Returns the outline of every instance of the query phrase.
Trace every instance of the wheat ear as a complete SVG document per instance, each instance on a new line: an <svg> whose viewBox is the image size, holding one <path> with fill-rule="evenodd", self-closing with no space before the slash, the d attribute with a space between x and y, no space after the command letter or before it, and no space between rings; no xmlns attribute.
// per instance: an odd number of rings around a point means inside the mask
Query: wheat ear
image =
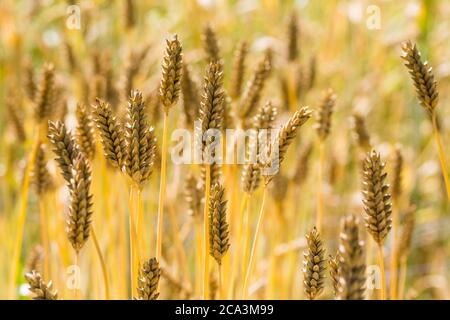
<svg viewBox="0 0 450 320"><path fill-rule="evenodd" d="M381 161L380 156L374 149L372 152L368 153L364 163L363 174L363 201L365 213L365 221L367 230L371 235L378 246L378 258L381 270L382 280L381 297L385 301L386 293L385 273L384 266L383 245L386 237L391 228L392 223L391 216L392 210L390 200L391 196L389 192L389 186L385 182L387 175L384 171L385 164Z"/></svg>
<svg viewBox="0 0 450 320"><path fill-rule="evenodd" d="M161 275L161 269L158 262L156 258L151 258L143 264L139 272L138 284L138 288L137 288L139 300L156 300L159 296L158 288Z"/></svg>
<svg viewBox="0 0 450 320"><path fill-rule="evenodd" d="M51 281L46 285L40 274L33 270L29 273L25 273L25 277L29 285L29 289L33 294L33 300L57 300L58 298L57 291L54 291L52 287L53 286Z"/></svg>
<svg viewBox="0 0 450 320"><path fill-rule="evenodd" d="M160 83L160 98L164 108L163 129L161 165L161 176L159 193L158 206L157 236L156 243L156 259L161 261L163 223L164 213L164 204L166 189L166 171L168 147L168 123L169 109L177 103L179 95L182 75L182 46L175 34L171 40L166 40L166 47L162 63L162 77Z"/></svg>
<svg viewBox="0 0 450 320"><path fill-rule="evenodd" d="M363 300L364 298L366 277L365 276L365 271L364 242L360 239L359 230L359 219L354 216L348 216L342 219L340 236L339 241L339 249L338 253L339 259L339 266L338 271L339 275L338 294L337 293L338 299L345 300Z"/></svg>
<svg viewBox="0 0 450 320"><path fill-rule="evenodd" d="M306 235L308 247L308 251L304 253L304 266L303 270L304 276L304 290L307 297L311 300L316 299L321 293L323 291L326 266L325 251L317 229L314 227L311 232Z"/></svg>
<svg viewBox="0 0 450 320"><path fill-rule="evenodd" d="M119 122L113 114L111 107L109 104L99 99L97 99L94 109L94 120L100 136L104 154L108 162L111 166L120 170L126 166L127 161L126 146L125 135Z"/></svg>
<svg viewBox="0 0 450 320"><path fill-rule="evenodd" d="M420 103L427 111L431 117L435 140L440 162L442 174L444 179L448 200L450 203L450 181L448 176L449 172L445 158L446 154L443 147L437 121L437 114L435 110L437 106L439 98L437 87L432 68L428 66L428 62L422 62L421 55L416 45L414 45L409 41L402 44L403 53L401 57L405 61L405 65L408 69L415 87L417 97Z"/></svg>

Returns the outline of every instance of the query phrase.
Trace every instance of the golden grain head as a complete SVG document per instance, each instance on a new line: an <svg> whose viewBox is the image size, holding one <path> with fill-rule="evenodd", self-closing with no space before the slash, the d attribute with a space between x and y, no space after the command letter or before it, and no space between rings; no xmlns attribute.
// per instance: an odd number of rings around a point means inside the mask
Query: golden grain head
<svg viewBox="0 0 450 320"><path fill-rule="evenodd" d="M389 186L386 182L387 174L385 171L385 163L381 161L380 154L373 150L369 153L368 153L364 162L363 175L363 200L365 215L365 221L367 230L372 236L374 240L378 245L382 245L387 235L391 228L392 221L391 216L392 210L390 200L391 196L389 190Z"/></svg>
<svg viewBox="0 0 450 320"><path fill-rule="evenodd" d="M90 113L86 107L86 106L82 104L78 104L76 110L77 125L76 132L76 139L81 151L85 154L88 159L92 160L95 155L96 144L93 123Z"/></svg>
<svg viewBox="0 0 450 320"><path fill-rule="evenodd" d="M98 99L94 108L94 121L98 130L103 148L104 155L111 166L120 170L126 165L127 161L125 134L121 125L114 115L110 105L102 100Z"/></svg>
<svg viewBox="0 0 450 320"><path fill-rule="evenodd" d="M215 31L210 24L208 24L203 28L202 39L204 44L204 48L208 59L208 62L215 62L219 63L220 62L220 58L219 47L217 37Z"/></svg>
<svg viewBox="0 0 450 320"><path fill-rule="evenodd" d="M365 246L364 242L360 239L359 225L360 223L358 217L350 215L342 219L339 240L338 263L339 265L338 270L339 280L337 298L343 300L363 300L365 296L366 271L364 250Z"/></svg>
<svg viewBox="0 0 450 320"><path fill-rule="evenodd" d="M226 206L227 202L225 199L225 190L223 186L219 184L214 184L211 189L211 196L209 204L209 230L210 250L210 254L217 262L220 265L224 256L228 250L230 245L229 240L229 226L227 220L227 211Z"/></svg>
<svg viewBox="0 0 450 320"><path fill-rule="evenodd" d="M162 76L160 84L160 92L161 100L166 112L167 112L171 106L175 105L178 99L180 91L182 74L182 47L176 34L171 40L166 40L166 47L162 65Z"/></svg>
<svg viewBox="0 0 450 320"><path fill-rule="evenodd" d="M405 65L408 69L416 90L417 97L421 105L431 114L433 113L435 108L438 104L439 96L437 88L437 83L434 78L433 70L428 64L428 62L422 62L421 55L416 45L409 41L402 44L402 48L403 52L401 58L405 61Z"/></svg>
<svg viewBox="0 0 450 320"><path fill-rule="evenodd" d="M74 162L80 152L79 153L79 148L71 132L67 130L65 125L60 121L53 122L49 120L48 125L48 137L53 147L53 151L56 156L56 161L66 182L70 184L73 175L72 170Z"/></svg>
<svg viewBox="0 0 450 320"><path fill-rule="evenodd" d="M158 262L156 258L152 258L147 261L145 261L139 271L138 286L137 290L138 292L138 298L141 300L156 300L159 296L158 288L159 282L161 275L161 269Z"/></svg>
<svg viewBox="0 0 450 320"><path fill-rule="evenodd" d="M29 289L33 296L33 300L57 300L58 296L57 292L53 290L52 285L53 287L51 280L47 285L43 280L41 275L35 271L31 271L30 273L25 273L25 277L29 285Z"/></svg>
<svg viewBox="0 0 450 320"><path fill-rule="evenodd" d="M47 119L50 115L53 110L54 98L54 65L46 63L42 68L41 78L38 89L35 99L35 118L38 123L41 123Z"/></svg>
<svg viewBox="0 0 450 320"><path fill-rule="evenodd" d="M304 266L303 270L304 278L304 290L307 297L311 300L313 300L319 296L323 290L325 285L324 283L326 266L325 251L321 238L315 226L306 236L308 248L308 251L304 253Z"/></svg>
<svg viewBox="0 0 450 320"><path fill-rule="evenodd" d="M333 111L336 101L336 96L330 87L323 95L319 108L316 128L319 139L323 141L328 137L330 133L331 123Z"/></svg>
<svg viewBox="0 0 450 320"><path fill-rule="evenodd" d="M147 112L141 91L132 91L128 104L127 113L127 118L125 132L125 139L127 154L126 171L130 177L136 184L137 186L142 187L149 179L151 175L155 156L156 140L153 129L148 124L146 116Z"/></svg>
<svg viewBox="0 0 450 320"><path fill-rule="evenodd" d="M93 210L93 197L91 193L91 170L88 161L82 153L79 153L74 163L74 174L69 186L70 196L70 201L69 212L66 221L66 225L69 241L76 252L79 252L84 246L90 235Z"/></svg>

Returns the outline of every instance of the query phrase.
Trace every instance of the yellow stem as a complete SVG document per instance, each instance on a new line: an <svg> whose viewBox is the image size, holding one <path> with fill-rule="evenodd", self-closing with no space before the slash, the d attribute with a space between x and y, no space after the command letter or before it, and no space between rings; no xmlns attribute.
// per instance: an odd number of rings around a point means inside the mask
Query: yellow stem
<svg viewBox="0 0 450 320"><path fill-rule="evenodd" d="M218 299L221 300L222 300L222 287L223 289L222 282L222 269L221 264L218 264Z"/></svg>
<svg viewBox="0 0 450 320"><path fill-rule="evenodd" d="M46 210L44 200L45 202L46 195L41 195L41 198L39 200L39 210L41 229L41 239L44 252L44 277L45 281L49 281L50 279L49 262L50 257L49 254L49 237L47 219L46 214Z"/></svg>
<svg viewBox="0 0 450 320"><path fill-rule="evenodd" d="M242 250L244 234L244 227L246 219L246 211L247 203L250 197L248 193L244 193L244 197L242 202L239 217L240 215L240 220L238 228L239 228L238 235L237 250L235 258L233 260L232 271L230 279L231 283L228 290L228 299L232 299L234 291L235 282L235 278L237 273L241 254L244 250ZM246 261L243 261L245 265Z"/></svg>
<svg viewBox="0 0 450 320"><path fill-rule="evenodd" d="M380 244L378 244L378 261L381 272L381 300L386 300L386 289L385 272L384 259L383 246Z"/></svg>
<svg viewBox="0 0 450 320"><path fill-rule="evenodd" d="M145 248L146 248L145 233L142 231L145 230L145 226L144 213L142 199L142 190L139 186L137 189L137 204L138 208L137 225L137 239L139 242L139 256L140 258L144 256ZM140 265L141 261L139 260L138 264Z"/></svg>
<svg viewBox="0 0 450 320"><path fill-rule="evenodd" d="M25 172L24 179L21 192L21 198L20 209L17 224L17 232L15 236L14 245L13 257L11 261L11 272L9 278L9 296L12 300L15 296L15 290L16 280L21 253L24 229L27 212L28 202L28 193L30 180L30 176L32 168L34 164L39 144L41 134L42 130L40 125L38 128L38 133L35 138L32 148L29 160L26 167Z"/></svg>
<svg viewBox="0 0 450 320"><path fill-rule="evenodd" d="M391 252L390 267L391 278L390 279L390 286L389 295L391 300L396 300L397 291L398 273L397 248L398 220L399 216L398 203L398 199L393 199L392 225L392 242L391 246L392 248Z"/></svg>
<svg viewBox="0 0 450 320"><path fill-rule="evenodd" d="M128 204L130 212L129 217L130 241L130 275L131 279L132 291L131 296L136 293L137 283L138 262L141 261L140 256L140 251L137 247L139 244L137 240L136 229L136 225L134 216L133 197L133 188L134 187L130 186L130 191L128 200Z"/></svg>
<svg viewBox="0 0 450 320"><path fill-rule="evenodd" d="M196 277L195 281L196 285L195 292L196 295L200 296L202 291L202 283L203 277L202 279L203 267L203 255L198 253L203 251L202 237L201 224L196 221L195 220L196 242L196 253L197 260L196 258L197 268Z"/></svg>
<svg viewBox="0 0 450 320"><path fill-rule="evenodd" d="M400 267L399 282L399 286L398 295L397 297L399 300L403 300L404 298L404 293L406 280L407 268L407 258L405 255L400 261Z"/></svg>
<svg viewBox="0 0 450 320"><path fill-rule="evenodd" d="M79 283L80 279L79 277L81 273L80 271L79 274L75 275L77 276L74 287L73 292L73 298L74 300L78 300L79 298L79 293L78 286L82 284ZM75 255L74 264L76 267L80 268L79 263L79 251L75 251Z"/></svg>
<svg viewBox="0 0 450 320"><path fill-rule="evenodd" d="M438 152L440 162L442 174L443 176L446 189L448 201L450 202L450 182L448 176L448 172L445 157L445 153L442 144L440 135L437 124L436 114L434 112L432 115L432 121L434 133L434 135Z"/></svg>
<svg viewBox="0 0 450 320"><path fill-rule="evenodd" d="M204 215L203 228L203 264L204 262L203 269L203 299L207 300L209 296L209 209L210 187L211 182L210 171L210 165L206 164L205 195Z"/></svg>
<svg viewBox="0 0 450 320"><path fill-rule="evenodd" d="M158 209L157 234L156 253L156 257L159 262L161 260L162 240L163 223L164 209L164 203L166 188L166 169L167 155L168 145L167 141L168 127L168 109L164 109L163 133L162 150L161 167L160 188L159 192Z"/></svg>
<svg viewBox="0 0 450 320"><path fill-rule="evenodd" d="M177 258L177 262L180 267L181 271L180 270L184 282L188 281L187 276L189 272L182 240L181 241L180 235L179 228L173 203L169 203L169 217L172 228L173 238L175 246L176 254Z"/></svg>
<svg viewBox="0 0 450 320"><path fill-rule="evenodd" d="M258 243L261 228L263 217L264 219L264 209L266 198L266 191L267 187L265 185L263 189L263 194L261 207L260 210L257 224L250 256L250 258L247 270L245 274L245 277L243 289L243 299L247 299L248 291L249 279L252 272L255 254Z"/></svg>
<svg viewBox="0 0 450 320"><path fill-rule="evenodd" d="M95 248L98 257L100 262L104 282L105 290L105 296L106 300L110 300L110 293L108 277L105 261L98 242L95 231L93 226L91 226L91 233Z"/></svg>
<svg viewBox="0 0 450 320"><path fill-rule="evenodd" d="M323 188L323 177L324 155L324 145L322 141L320 141L319 154L319 163L318 174L317 207L316 227L319 233L320 232L322 231L322 224L324 212Z"/></svg>
<svg viewBox="0 0 450 320"><path fill-rule="evenodd" d="M246 205L246 209L244 215L245 219L244 220L244 231L243 248L244 248L242 260L243 266L243 274L245 275L247 271L247 264L249 256L249 250L251 229L250 222L251 205L252 195L248 195L248 199Z"/></svg>

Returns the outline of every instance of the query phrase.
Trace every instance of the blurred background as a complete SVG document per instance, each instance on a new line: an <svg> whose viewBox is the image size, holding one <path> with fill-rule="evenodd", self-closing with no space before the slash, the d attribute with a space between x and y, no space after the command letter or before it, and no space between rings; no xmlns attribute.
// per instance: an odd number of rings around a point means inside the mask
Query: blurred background
<svg viewBox="0 0 450 320"><path fill-rule="evenodd" d="M283 90L283 74L305 77L314 73L314 85L298 94L297 104L317 109L324 90L331 87L337 96L330 137L327 141L325 198L327 215L324 223L327 246L331 254L336 250L339 221L345 214L362 214L360 162L362 155L355 137L353 116L355 111L364 118L372 145L388 163L387 172L396 147L400 147L404 158L402 181L403 190L399 208L400 213L414 204L416 222L408 264L405 297L417 299L450 299L450 269L449 208L428 116L416 99L412 83L401 59L401 43L409 39L417 43L423 57L433 68L438 84L440 102L437 110L442 138L449 158L450 127L449 88L450 80L450 2L442 0L369 1L345 0L312 1L238 0L134 1L132 9L128 1L104 1L0 0L0 298L6 298L11 275L11 263L17 231L21 187L28 153L33 140L33 93L43 64L48 61L55 65L55 93L53 119L63 119L69 128L76 127L75 108L77 102L92 104L101 87L108 92L108 100L120 110L127 86L144 91L151 106L160 79L162 55L166 39L176 32L183 46L184 59L190 66L193 77L200 85L206 66L202 36L205 25L210 24L215 30L224 64L225 87L229 87L234 53L240 41L245 40L249 46L246 81L267 47L272 50L273 70L264 91L262 101L269 99L281 107L280 122L297 106L290 106ZM313 147L307 176L301 186L279 196L284 204L283 210L292 215L302 212L303 222L292 226L295 236L273 250L292 246L301 253L303 244L300 240L309 229L315 208L317 148ZM26 298L23 275L30 253L40 238L37 196L30 190L28 207L14 297ZM279 283L293 283L288 292L266 296L255 286L255 298L302 298L301 254L294 257L299 269L291 279L281 279ZM295 173L298 156L308 143L317 141L314 130L308 126L297 140L297 148L283 165L282 174L290 178ZM159 178L156 172L144 194L144 202L150 226L155 227ZM167 202L174 202L183 191L183 181L187 170L171 166ZM288 26L293 14L298 22L298 57L294 63L287 60ZM67 192L63 184L59 182L52 211L56 224L62 222ZM186 203L177 200L174 204L180 229L189 230ZM86 298L96 298L102 286L94 279L83 284ZM159 138L162 130L161 118L156 106L148 116ZM189 264L195 259L188 230L183 242ZM177 106L171 115L171 130L181 123L182 108ZM66 275L62 264L54 280L61 294ZM111 236L101 222L97 222L104 246L109 247ZM50 240L55 260L62 259L57 253L65 239L63 233L60 240ZM53 160L48 163L49 172L60 182L61 178ZM85 254L85 264L96 260L90 244ZM256 273L263 275L269 262L261 258L261 266ZM268 212L275 210L276 197L271 202ZM100 189L94 172L94 190ZM100 69L106 72L99 81L97 75ZM386 241L386 256L390 251L390 241ZM131 83L126 80L131 72L134 76ZM175 265L173 273L178 275L181 271ZM176 297L168 293L161 293L165 297ZM48 159L54 159L49 150Z"/></svg>

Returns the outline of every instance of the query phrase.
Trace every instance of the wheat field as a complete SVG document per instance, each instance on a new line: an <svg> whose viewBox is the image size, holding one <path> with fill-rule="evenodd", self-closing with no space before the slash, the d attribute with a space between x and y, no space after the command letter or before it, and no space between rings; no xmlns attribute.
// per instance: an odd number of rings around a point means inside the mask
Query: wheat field
<svg viewBox="0 0 450 320"><path fill-rule="evenodd" d="M374 1L357 0L297 1L256 0L116 1L1 0L0 9L0 299L140 299L301 299L376 300L450 299L450 181L450 108L450 44L450 2L442 0Z"/></svg>

